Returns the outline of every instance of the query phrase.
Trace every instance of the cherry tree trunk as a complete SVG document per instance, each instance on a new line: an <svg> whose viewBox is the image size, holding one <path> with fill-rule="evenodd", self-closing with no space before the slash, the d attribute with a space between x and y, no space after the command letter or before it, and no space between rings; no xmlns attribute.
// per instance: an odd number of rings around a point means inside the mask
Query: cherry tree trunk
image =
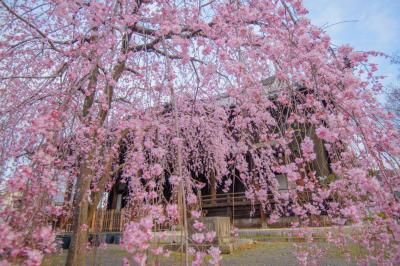
<svg viewBox="0 0 400 266"><path fill-rule="evenodd" d="M76 188L76 193L74 199L73 223L72 226L72 240L68 252L66 264L68 266L75 266L86 265L86 253L88 238L88 211L89 207L88 196L88 191L90 187L90 180L89 176L91 172L90 168L88 166L88 161L90 161L89 157L86 162L83 163L80 170L80 174L77 181Z"/></svg>

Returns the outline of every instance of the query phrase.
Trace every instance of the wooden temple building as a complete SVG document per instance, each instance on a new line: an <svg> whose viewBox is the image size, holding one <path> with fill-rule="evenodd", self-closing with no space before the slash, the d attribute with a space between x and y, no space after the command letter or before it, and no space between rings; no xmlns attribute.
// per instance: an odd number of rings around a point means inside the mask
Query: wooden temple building
<svg viewBox="0 0 400 266"><path fill-rule="evenodd" d="M267 219L270 214L265 212L260 204L250 202L245 195L245 186L238 180L233 178L233 184L228 191L224 192L221 188L216 188L214 179L210 178L210 184L202 188L199 196L200 208L204 216L208 217L219 216L229 217L233 225L240 228L259 227L272 226L267 224ZM91 230L96 229L97 232L121 232L125 223L125 219L124 211L127 204L126 197L129 192L127 184L117 180L106 196L107 203L103 209L98 209L90 226ZM327 176L331 174L330 161L327 151L325 149L323 141L317 138L314 127L309 129L305 134L313 140L316 157L312 166L318 176ZM279 184L279 190L289 190L287 179L283 174L276 177ZM270 78L262 82L266 86L273 86L275 79ZM65 229L67 231L71 228L67 223ZM282 223L275 226L285 226L286 224ZM166 194L171 193L166 190ZM168 185L166 187L168 191Z"/></svg>

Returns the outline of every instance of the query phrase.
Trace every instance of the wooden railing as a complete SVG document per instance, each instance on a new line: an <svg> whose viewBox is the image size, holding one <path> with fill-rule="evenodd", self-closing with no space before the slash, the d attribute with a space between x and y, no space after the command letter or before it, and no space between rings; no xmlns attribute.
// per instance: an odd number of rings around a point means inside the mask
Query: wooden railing
<svg viewBox="0 0 400 266"><path fill-rule="evenodd" d="M212 195L207 195L201 196L201 200L202 206L203 208L212 207L223 207L236 205L235 206L251 205L251 201L245 196L245 192L237 192L235 193L224 193ZM269 193L268 198L269 202L273 202L273 195ZM279 190L282 191L288 191L286 190Z"/></svg>
<svg viewBox="0 0 400 266"><path fill-rule="evenodd" d="M96 211L94 218L89 228L89 233L112 232L119 232L123 231L123 227L125 223L125 217L123 209L119 211L115 210L101 210L101 209ZM72 231L72 224L68 223L66 226L65 231L69 232Z"/></svg>
<svg viewBox="0 0 400 266"><path fill-rule="evenodd" d="M96 232L118 232L123 230L123 227L125 223L125 218L124 211L123 209L119 211L115 210L98 210L96 213L91 226L92 230Z"/></svg>
<svg viewBox="0 0 400 266"><path fill-rule="evenodd" d="M103 210L101 209L96 211L95 216L89 228L89 233L114 232L119 232L123 231L124 223L125 225L126 219L125 214L123 209L119 211L115 210ZM235 193L225 193L213 195L207 195L201 196L201 204L203 209L208 208L222 207L237 206L249 206L253 203L246 197L244 192L237 192ZM70 222L64 227L66 232L70 232L72 228Z"/></svg>
<svg viewBox="0 0 400 266"><path fill-rule="evenodd" d="M227 193L212 195L205 195L201 197L202 201L202 206L203 208L212 207L222 207L236 205L250 205L251 203L249 199L247 199L244 192L239 192L235 193Z"/></svg>

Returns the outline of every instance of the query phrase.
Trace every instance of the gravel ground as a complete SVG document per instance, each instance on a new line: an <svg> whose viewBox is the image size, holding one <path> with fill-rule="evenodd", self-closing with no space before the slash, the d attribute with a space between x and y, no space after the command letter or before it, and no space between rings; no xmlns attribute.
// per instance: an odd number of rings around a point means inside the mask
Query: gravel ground
<svg viewBox="0 0 400 266"><path fill-rule="evenodd" d="M293 247L292 243L284 242L258 242L258 243L244 247L236 251L232 254L227 255L223 255L222 266L245 266L249 265L254 266L261 266L274 265L281 266L298 265L295 257L292 253ZM95 264L91 259L87 265L117 266L122 264L122 259L129 254L124 251L119 247L115 245L110 245L104 249L97 249ZM327 252L323 255L318 264L319 265L356 265L355 260L348 262L337 248L324 243L319 244L327 249ZM66 252L61 253L63 254L55 255L46 259L42 266L53 266L64 265L65 261ZM163 258L159 261L161 265L179 265L180 257L179 253L173 252L169 258Z"/></svg>
<svg viewBox="0 0 400 266"><path fill-rule="evenodd" d="M252 247L240 250L232 254L225 256L221 265L244 266L250 265L259 266L279 266L298 265L297 259L295 257L292 252L294 244L286 242L271 242L269 243L258 243ZM320 259L318 265L356 265L355 261L349 263L339 251L331 246L329 248L326 243L321 245L328 247L326 254Z"/></svg>

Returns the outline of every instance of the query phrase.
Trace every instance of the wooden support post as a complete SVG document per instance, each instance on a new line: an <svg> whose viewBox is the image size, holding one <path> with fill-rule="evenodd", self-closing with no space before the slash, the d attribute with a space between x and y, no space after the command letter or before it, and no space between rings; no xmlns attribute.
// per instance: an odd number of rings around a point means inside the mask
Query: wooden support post
<svg viewBox="0 0 400 266"><path fill-rule="evenodd" d="M112 209L110 213L109 212L110 216L109 231L111 232L113 228L113 223L114 213L114 209Z"/></svg>
<svg viewBox="0 0 400 266"><path fill-rule="evenodd" d="M227 216L231 218L230 219L231 223L233 223L233 216L232 207L231 206L227 206Z"/></svg>
<svg viewBox="0 0 400 266"><path fill-rule="evenodd" d="M211 203L214 204L216 203L217 195L216 184L216 180L214 171L213 170L210 176L210 187L211 199Z"/></svg>
<svg viewBox="0 0 400 266"><path fill-rule="evenodd" d="M91 222L90 228L91 232L96 232L96 223L97 213L96 211Z"/></svg>
<svg viewBox="0 0 400 266"><path fill-rule="evenodd" d="M103 209L101 212L101 220L99 222L99 231L102 232L104 231L104 218L105 212Z"/></svg>
<svg viewBox="0 0 400 266"><path fill-rule="evenodd" d="M263 208L262 209L262 205L259 206L260 210L260 216L261 224L262 228L266 228L268 227L267 224L267 219L266 214Z"/></svg>
<svg viewBox="0 0 400 266"><path fill-rule="evenodd" d="M124 209L121 209L120 213L119 211L119 231L122 232L124 225Z"/></svg>
<svg viewBox="0 0 400 266"><path fill-rule="evenodd" d="M327 177L330 173L329 168L330 168L328 160L328 156L326 150L324 146L324 142L316 136L315 129L316 128L312 128L313 132L312 133L312 138L314 142L314 151L316 155L315 166L316 171L318 176L325 176Z"/></svg>
<svg viewBox="0 0 400 266"><path fill-rule="evenodd" d="M112 198L111 209L116 209L117 205L118 195L118 183L116 182L113 187L112 192Z"/></svg>

